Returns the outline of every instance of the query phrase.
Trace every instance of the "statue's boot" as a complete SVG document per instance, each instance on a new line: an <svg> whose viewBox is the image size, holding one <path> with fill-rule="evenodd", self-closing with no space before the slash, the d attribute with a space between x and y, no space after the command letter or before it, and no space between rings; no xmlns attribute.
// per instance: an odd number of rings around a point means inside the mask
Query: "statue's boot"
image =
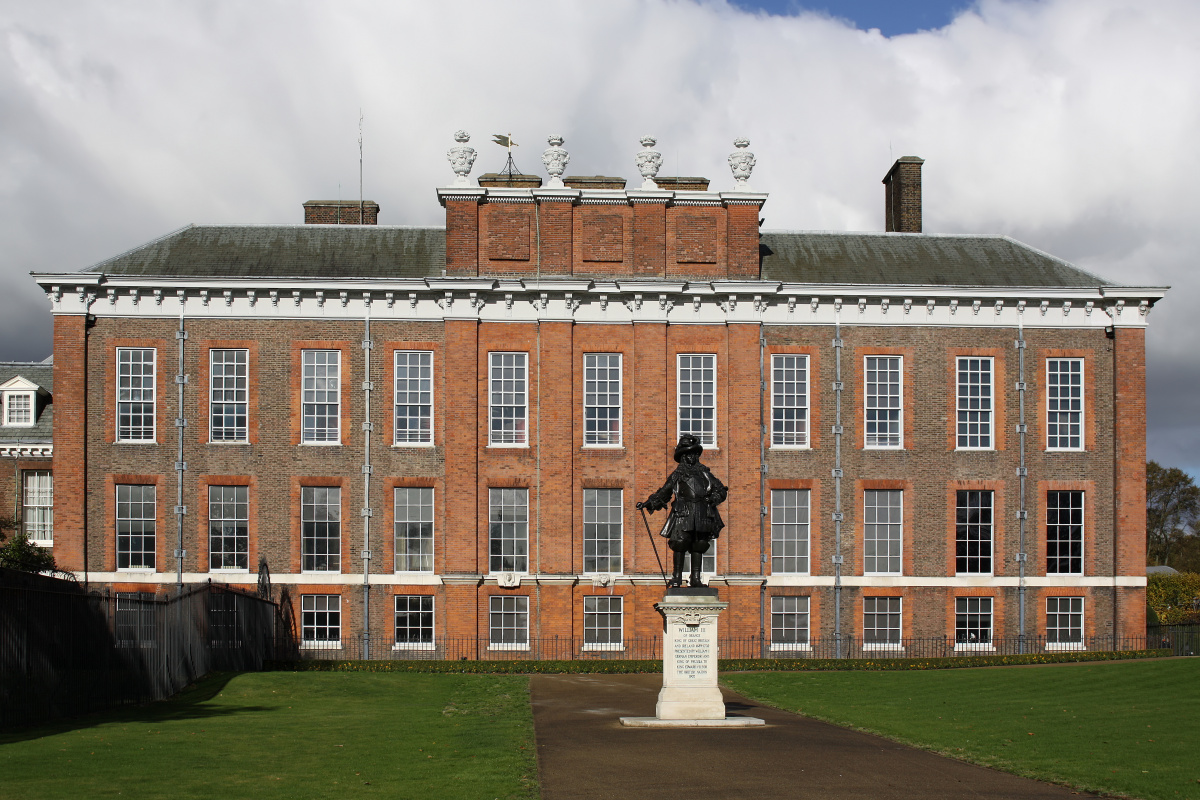
<svg viewBox="0 0 1200 800"><path fill-rule="evenodd" d="M672 578L669 584L670 587L682 587L683 583L682 572L683 574L683 565L685 554L677 551L673 551L673 571Z"/></svg>
<svg viewBox="0 0 1200 800"><path fill-rule="evenodd" d="M693 553L693 562L690 574L689 585L692 587L699 587L701 588L705 586L701 578L702 554Z"/></svg>

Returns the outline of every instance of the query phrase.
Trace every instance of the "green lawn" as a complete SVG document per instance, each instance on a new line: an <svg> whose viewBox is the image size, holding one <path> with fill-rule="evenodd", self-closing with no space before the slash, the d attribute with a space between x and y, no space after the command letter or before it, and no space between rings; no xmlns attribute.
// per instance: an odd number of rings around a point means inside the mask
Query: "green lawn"
<svg viewBox="0 0 1200 800"><path fill-rule="evenodd" d="M174 700L145 707L87 717L38 730L0 736L0 797L9 800L28 798L290 798L466 798L478 800L537 797L536 764L527 677L507 676L273 672L210 677Z"/></svg>
<svg viewBox="0 0 1200 800"><path fill-rule="evenodd" d="M865 730L962 759L1027 776L1102 792L1155 800L1162 798L1200 798L1200 659L1165 660L909 672L740 673L723 675L725 685L760 701L809 716Z"/></svg>

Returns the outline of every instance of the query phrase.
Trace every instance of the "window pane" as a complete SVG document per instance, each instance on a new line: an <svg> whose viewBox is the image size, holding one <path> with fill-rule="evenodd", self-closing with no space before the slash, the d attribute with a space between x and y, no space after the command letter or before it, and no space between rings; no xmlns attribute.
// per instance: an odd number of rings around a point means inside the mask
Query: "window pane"
<svg viewBox="0 0 1200 800"><path fill-rule="evenodd" d="M623 598L619 596L596 596L584 598L584 644L619 645L623 642Z"/></svg>
<svg viewBox="0 0 1200 800"><path fill-rule="evenodd" d="M808 446L808 434L808 357L803 355L772 355L772 446Z"/></svg>
<svg viewBox="0 0 1200 800"><path fill-rule="evenodd" d="M621 441L622 397L621 354L593 353L584 355L584 445L619 445Z"/></svg>
<svg viewBox="0 0 1200 800"><path fill-rule="evenodd" d="M992 448L992 358L961 357L957 359L957 448L986 449Z"/></svg>
<svg viewBox="0 0 1200 800"><path fill-rule="evenodd" d="M623 491L619 489L584 489L583 494L583 523L584 573L619 573L622 569L623 508Z"/></svg>
<svg viewBox="0 0 1200 800"><path fill-rule="evenodd" d="M400 595L395 597L395 641L397 645L410 644L432 644L434 640L434 597L425 595L409 596Z"/></svg>
<svg viewBox="0 0 1200 800"><path fill-rule="evenodd" d="M395 444L432 443L432 353L427 351L395 351Z"/></svg>
<svg viewBox="0 0 1200 800"><path fill-rule="evenodd" d="M1084 493L1080 491L1049 491L1047 495L1047 574L1083 574L1082 552L1083 548L1083 513Z"/></svg>
<svg viewBox="0 0 1200 800"><path fill-rule="evenodd" d="M677 380L678 432L680 436L689 433L696 436L703 445L712 446L716 444L715 425L715 355L679 355Z"/></svg>
<svg viewBox="0 0 1200 800"><path fill-rule="evenodd" d="M209 532L210 569L248 569L248 486L209 486Z"/></svg>
<svg viewBox="0 0 1200 800"><path fill-rule="evenodd" d="M810 519L810 490L772 490L771 495L771 558L772 572L778 574L789 573L806 575L809 571Z"/></svg>
<svg viewBox="0 0 1200 800"><path fill-rule="evenodd" d="M341 502L340 487L302 487L302 570L340 572L340 506Z"/></svg>
<svg viewBox="0 0 1200 800"><path fill-rule="evenodd" d="M1083 393L1083 359L1047 359L1047 448L1052 449L1082 449Z"/></svg>
<svg viewBox="0 0 1200 800"><path fill-rule="evenodd" d="M244 349L216 349L210 351L210 437L212 441L247 441L248 387L248 351Z"/></svg>
<svg viewBox="0 0 1200 800"><path fill-rule="evenodd" d="M902 358L898 356L868 356L865 360L865 447L902 447L902 400L901 396L902 374Z"/></svg>
<svg viewBox="0 0 1200 800"><path fill-rule="evenodd" d="M22 519L26 535L32 542L47 546L53 544L53 479L51 470L28 470L23 473L23 502Z"/></svg>
<svg viewBox="0 0 1200 800"><path fill-rule="evenodd" d="M490 353L489 402L490 415L489 444L527 445L527 384L527 353L495 353Z"/></svg>
<svg viewBox="0 0 1200 800"><path fill-rule="evenodd" d="M395 571L433 572L433 487L397 487L394 491L395 523Z"/></svg>
<svg viewBox="0 0 1200 800"><path fill-rule="evenodd" d="M773 645L801 645L809 643L809 597L777 596L771 598L771 641Z"/></svg>
<svg viewBox="0 0 1200 800"><path fill-rule="evenodd" d="M334 350L302 350L303 386L302 410L303 424L302 442L340 442L340 351Z"/></svg>
<svg viewBox="0 0 1200 800"><path fill-rule="evenodd" d="M118 484L116 488L116 520L117 560L118 569L154 569L156 562L156 509L154 485L130 485Z"/></svg>
<svg viewBox="0 0 1200 800"><path fill-rule="evenodd" d="M903 493L899 490L865 490L864 495L864 570L866 574L880 574L899 575L902 571L902 543Z"/></svg>
<svg viewBox="0 0 1200 800"><path fill-rule="evenodd" d="M528 572L528 490L515 488L489 489L489 569L493 572Z"/></svg>
<svg viewBox="0 0 1200 800"><path fill-rule="evenodd" d="M117 441L155 440L155 349L143 349L118 348L117 353Z"/></svg>
<svg viewBox="0 0 1200 800"><path fill-rule="evenodd" d="M959 490L957 494L956 505L956 571L960 574L989 574L992 570L993 513L993 491Z"/></svg>

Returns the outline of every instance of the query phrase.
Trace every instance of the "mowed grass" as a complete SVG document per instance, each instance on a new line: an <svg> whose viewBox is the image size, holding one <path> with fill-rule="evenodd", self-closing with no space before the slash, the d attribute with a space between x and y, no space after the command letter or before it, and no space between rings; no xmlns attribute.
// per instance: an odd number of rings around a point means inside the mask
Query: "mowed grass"
<svg viewBox="0 0 1200 800"><path fill-rule="evenodd" d="M463 798L482 800L537 797L536 762L527 678L517 676L435 675L270 672L212 676L170 702L83 718L41 729L0 736L0 796L6 800L30 798L314 798Z"/></svg>
<svg viewBox="0 0 1200 800"><path fill-rule="evenodd" d="M1200 798L1200 659L1165 660L909 672L740 673L723 675L724 684L762 702L824 720L873 732L889 738L1006 771L1099 792L1157 800L1161 798Z"/></svg>

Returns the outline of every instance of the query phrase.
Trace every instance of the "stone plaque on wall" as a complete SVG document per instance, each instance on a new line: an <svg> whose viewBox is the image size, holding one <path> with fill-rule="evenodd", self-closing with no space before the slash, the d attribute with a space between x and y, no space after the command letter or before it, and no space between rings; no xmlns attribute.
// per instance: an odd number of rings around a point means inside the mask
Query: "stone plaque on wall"
<svg viewBox="0 0 1200 800"><path fill-rule="evenodd" d="M619 262L623 260L624 240L624 220L620 214L599 214L583 217L583 260L589 262Z"/></svg>
<svg viewBox="0 0 1200 800"><path fill-rule="evenodd" d="M495 260L530 260L530 211L528 207L510 208L495 208L490 212L487 222L488 226L487 251L489 258Z"/></svg>
<svg viewBox="0 0 1200 800"><path fill-rule="evenodd" d="M680 263L717 263L717 220L708 215L689 214L679 216L676 221L676 261Z"/></svg>

